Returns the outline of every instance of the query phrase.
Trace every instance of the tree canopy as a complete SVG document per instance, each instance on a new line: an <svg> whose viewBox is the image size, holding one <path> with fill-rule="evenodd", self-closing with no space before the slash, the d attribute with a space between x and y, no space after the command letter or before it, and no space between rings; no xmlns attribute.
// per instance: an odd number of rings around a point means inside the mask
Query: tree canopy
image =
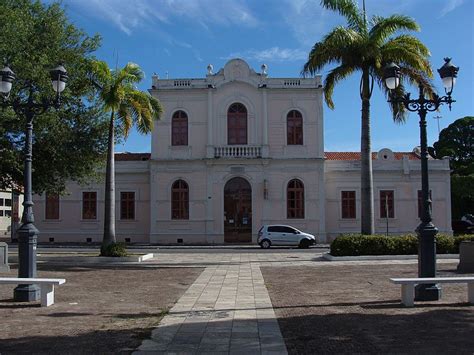
<svg viewBox="0 0 474 355"><path fill-rule="evenodd" d="M440 132L439 140L433 144L437 159L446 156L450 157L451 167L453 170L453 174L465 176L467 175L474 174L474 116L466 116L455 121Z"/></svg>
<svg viewBox="0 0 474 355"><path fill-rule="evenodd" d="M48 191L60 192L64 190L66 181L71 180L80 182L85 181L104 163L107 146L107 136L108 126L107 119L95 103L93 86L90 80L90 73L92 69L93 53L100 45L100 37L96 35L91 37L70 23L64 11L58 3L44 4L39 1L27 0L2 0L0 4L0 19L2 38L0 42L0 58L4 58L16 76L9 99L24 102L31 99L36 102L51 101L55 96L50 80L49 71L59 63L63 63L67 70L69 77L66 88L61 95L61 105L59 109L52 108L40 115L36 115L34 121L33 164L33 190L37 193ZM0 189L23 184L23 158L25 118L22 112L7 108L0 111Z"/></svg>

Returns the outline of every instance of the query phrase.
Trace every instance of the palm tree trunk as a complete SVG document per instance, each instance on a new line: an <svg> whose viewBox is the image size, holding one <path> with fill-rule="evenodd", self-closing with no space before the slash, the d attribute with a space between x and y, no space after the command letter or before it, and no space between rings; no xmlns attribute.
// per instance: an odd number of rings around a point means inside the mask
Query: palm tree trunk
<svg viewBox="0 0 474 355"><path fill-rule="evenodd" d="M374 210L373 187L373 176L372 167L371 146L370 123L370 97L371 93L370 84L370 75L368 69L363 69L362 80L361 97L362 101L361 126L361 234L374 234Z"/></svg>
<svg viewBox="0 0 474 355"><path fill-rule="evenodd" d="M109 130L106 172L105 197L104 226L104 232L101 252L102 256L106 247L112 244L116 243L115 228L115 184L114 151L114 111L112 111L110 121Z"/></svg>

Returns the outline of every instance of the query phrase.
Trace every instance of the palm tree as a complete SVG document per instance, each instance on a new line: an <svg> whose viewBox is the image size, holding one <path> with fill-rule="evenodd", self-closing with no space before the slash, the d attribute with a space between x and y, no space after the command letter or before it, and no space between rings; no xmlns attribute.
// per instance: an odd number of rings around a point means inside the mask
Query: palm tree
<svg viewBox="0 0 474 355"><path fill-rule="evenodd" d="M138 65L134 63L129 63L122 69L110 70L107 64L102 61L93 61L93 80L98 90L98 96L105 112L110 112L110 116L107 157L105 191L104 235L100 254L106 257L109 246L116 243L115 228L115 184L114 151L115 129L119 128L126 137L134 124L140 134L146 134L152 132L154 120L159 119L163 110L159 101L148 94L136 89L135 85L143 79L143 73Z"/></svg>
<svg viewBox="0 0 474 355"><path fill-rule="evenodd" d="M389 93L383 81L383 69L386 64L393 62L397 63L401 68L401 83L395 91L398 96L404 94L404 83L416 84L422 83L430 96L434 91L429 79L433 75L428 58L430 54L426 46L416 38L408 34L394 35L399 31L419 31L419 26L413 19L402 15L392 15L385 18L374 15L368 22L366 17L365 8L361 12L354 0L322 0L321 5L327 9L336 11L347 20L347 26L337 26L323 38L321 42L315 43L302 70L303 75L318 73L328 64L338 65L329 72L324 81L324 89L325 101L329 108L334 109L332 96L335 85L355 72L361 73L360 86L360 95L362 103L361 126L361 234L374 234L374 218L372 168L370 128L370 99L375 81L388 98ZM406 111L402 104L391 104L394 122L404 122L406 118Z"/></svg>

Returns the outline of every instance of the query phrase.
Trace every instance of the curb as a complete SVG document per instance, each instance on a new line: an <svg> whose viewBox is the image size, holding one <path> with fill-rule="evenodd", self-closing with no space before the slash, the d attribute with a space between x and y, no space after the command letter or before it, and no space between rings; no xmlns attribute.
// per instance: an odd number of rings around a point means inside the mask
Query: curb
<svg viewBox="0 0 474 355"><path fill-rule="evenodd" d="M153 258L155 256L151 253L138 256L118 257L103 257L95 256L97 257L85 256L80 257L76 256L44 256L38 255L37 261L42 262L72 263L92 264L108 264L130 262L137 262L139 263ZM16 263L18 262L18 256L14 255L9 257L9 261Z"/></svg>
<svg viewBox="0 0 474 355"><path fill-rule="evenodd" d="M328 261L351 261L374 260L414 260L418 259L418 255L373 255L351 256L342 256L338 257L330 255L329 253L325 253L322 257ZM459 260L459 254L438 254L436 259L450 259Z"/></svg>

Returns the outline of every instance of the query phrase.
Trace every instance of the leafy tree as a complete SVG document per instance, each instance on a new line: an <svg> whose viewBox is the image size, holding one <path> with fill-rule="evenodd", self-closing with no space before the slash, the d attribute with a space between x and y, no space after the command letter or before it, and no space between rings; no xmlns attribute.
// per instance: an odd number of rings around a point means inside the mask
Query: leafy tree
<svg viewBox="0 0 474 355"><path fill-rule="evenodd" d="M162 107L158 100L147 94L136 89L134 85L143 79L143 73L137 64L129 63L123 68L119 70L110 70L107 64L101 61L95 61L93 65L94 73L93 81L98 89L98 95L103 111L110 113L107 157L105 191L104 235L101 250L101 255L108 256L111 246L116 244L115 227L115 195L114 140L116 124L120 130L121 128L126 138L130 129L135 125L139 133L146 134L152 132L154 120L159 118L162 112Z"/></svg>
<svg viewBox="0 0 474 355"><path fill-rule="evenodd" d="M373 234L374 229L373 185L371 151L370 124L370 99L375 81L382 91L388 96L389 92L384 83L383 76L383 69L386 64L394 62L400 66L402 78L400 84L395 91L395 95L403 95L406 83L416 84L420 83L424 85L428 94L432 94L433 90L429 78L433 74L428 60L429 50L416 38L407 34L393 35L399 31L419 31L419 26L413 19L402 15L392 15L386 18L374 16L368 22L365 12L360 10L354 0L322 0L321 3L324 8L335 11L344 16L347 22L347 26L339 26L335 28L323 38L321 42L315 43L304 66L303 74L314 74L321 71L324 67L330 64L338 64L327 75L324 82L324 89L325 101L332 110L335 106L332 97L334 87L342 80L356 72L361 73L360 90L360 96L362 103L361 132L361 234ZM406 112L402 104L392 104L391 108L395 122L403 122L406 118Z"/></svg>
<svg viewBox="0 0 474 355"><path fill-rule="evenodd" d="M89 79L89 73L91 69L92 54L100 45L100 36L90 37L69 22L64 11L58 3L44 4L39 1L27 0L2 0L0 4L0 19L2 38L0 42L0 58L4 58L17 76L8 100L26 102L31 99L38 103L53 100L54 96L48 71L63 61L69 75L69 79L66 89L61 95L61 105L59 109L51 109L34 117L33 164L33 189L37 194L46 191L62 192L67 180L82 182L95 173L104 160L106 149L107 121L101 111L94 107L93 92L94 88ZM24 113L7 108L0 111L0 188L7 188L15 184L23 185L23 162L24 132L26 119Z"/></svg>
<svg viewBox="0 0 474 355"><path fill-rule="evenodd" d="M436 157L439 158L446 156L450 157L451 167L453 170L453 174L462 175L467 175L474 174L474 116L466 116L455 121L446 128L441 131L439 136L439 140L433 144Z"/></svg>
<svg viewBox="0 0 474 355"><path fill-rule="evenodd" d="M450 163L452 171L451 180L451 201L452 213L453 219L459 219L464 215L469 213L474 214L474 116L466 116L455 121L440 132L439 139L433 146L431 152L434 157L440 159L447 155L450 159Z"/></svg>

